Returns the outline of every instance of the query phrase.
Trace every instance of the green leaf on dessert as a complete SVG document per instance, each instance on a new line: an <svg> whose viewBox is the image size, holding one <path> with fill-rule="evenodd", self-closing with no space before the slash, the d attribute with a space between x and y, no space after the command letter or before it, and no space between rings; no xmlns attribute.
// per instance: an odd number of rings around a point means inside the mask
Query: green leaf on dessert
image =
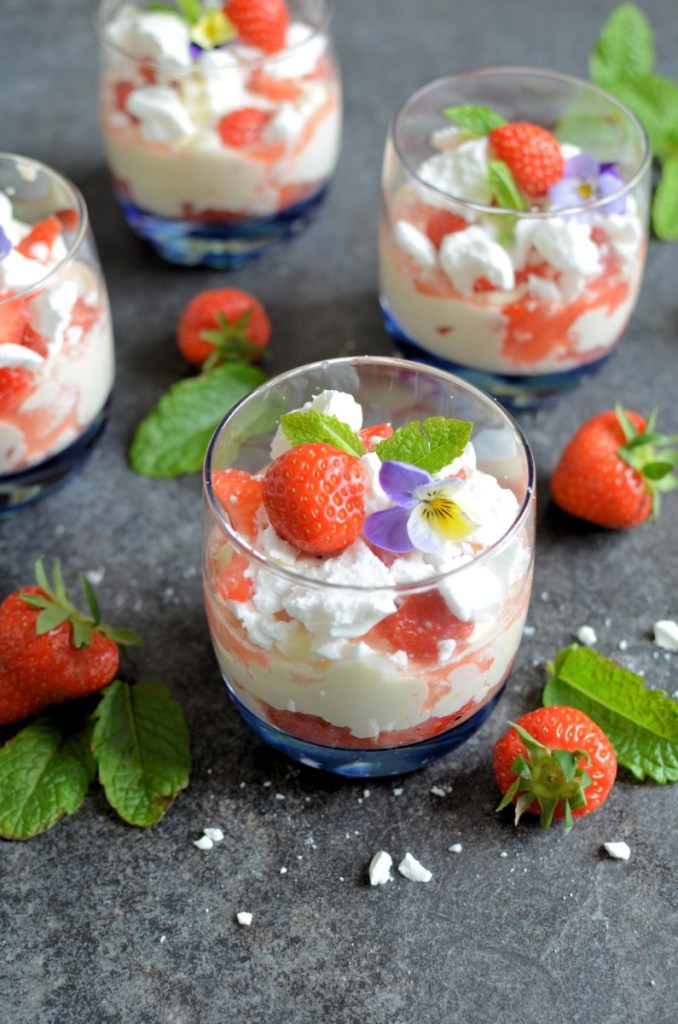
<svg viewBox="0 0 678 1024"><path fill-rule="evenodd" d="M208 444L217 426L234 405L265 380L265 376L261 370L244 361L222 365L200 375L177 382L162 398L157 405L137 427L129 452L131 466L136 472L149 477L164 478L200 471Z"/></svg>
<svg viewBox="0 0 678 1024"><path fill-rule="evenodd" d="M470 438L473 424L469 422L441 417L432 417L422 421L415 421L396 430L392 436L376 445L375 449L381 461L400 461L417 466L432 474L437 472L449 464L463 452Z"/></svg>
<svg viewBox="0 0 678 1024"><path fill-rule="evenodd" d="M12 840L24 840L47 830L62 817L78 810L95 775L95 766L89 747L90 732L87 728L77 735L65 736L55 723L45 715L20 731L0 749L0 837Z"/></svg>
<svg viewBox="0 0 678 1024"><path fill-rule="evenodd" d="M154 683L142 683L132 687L117 680L107 687L94 714L95 724L91 744L98 766L99 778L110 804L126 822L141 827L148 827L157 822L170 807L178 793L188 785L191 763L189 734L181 707L169 696L165 687Z"/></svg>
<svg viewBox="0 0 678 1024"><path fill-rule="evenodd" d="M318 413L316 410L300 410L295 412L284 414L280 417L280 424L287 438L294 446L306 443L326 443L348 453L359 457L365 454L365 448L361 439L348 425L332 415Z"/></svg>
<svg viewBox="0 0 678 1024"><path fill-rule="evenodd" d="M565 705L578 708L595 721L608 737L614 748L619 762L641 780L649 778L659 783L678 781L678 703L661 690L648 689L643 678L593 649L572 645L558 654L552 668L553 673L543 692L543 705Z"/></svg>
<svg viewBox="0 0 678 1024"><path fill-rule="evenodd" d="M624 3L614 10L601 30L598 42L590 57L590 69L592 80L602 85L599 78L622 77L627 74L652 72L654 64L654 45L652 29L644 13L634 3Z"/></svg>
<svg viewBox="0 0 678 1024"><path fill-rule="evenodd" d="M522 211L527 209L527 205L517 185L510 169L504 161L496 160L488 160L489 181L493 196L500 208Z"/></svg>
<svg viewBox="0 0 678 1024"><path fill-rule="evenodd" d="M657 188L652 209L652 221L654 230L657 236L666 241L678 241L678 142L675 153L664 160L661 179Z"/></svg>
<svg viewBox="0 0 678 1024"><path fill-rule="evenodd" d="M485 136L493 129L506 123L506 119L489 107L465 104L442 109L443 115L474 136Z"/></svg>

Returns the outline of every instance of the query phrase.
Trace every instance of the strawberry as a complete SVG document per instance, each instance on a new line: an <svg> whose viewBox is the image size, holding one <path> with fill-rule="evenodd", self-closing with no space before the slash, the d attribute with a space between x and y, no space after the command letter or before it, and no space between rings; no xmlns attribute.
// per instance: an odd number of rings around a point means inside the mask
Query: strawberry
<svg viewBox="0 0 678 1024"><path fill-rule="evenodd" d="M565 832L569 831L575 818L591 813L604 803L616 778L617 760L613 747L605 734L587 715L577 709L555 705L536 709L520 717L496 743L493 752L493 768L500 789L504 796L497 810L514 803L516 825L524 812L539 815L542 827L549 828L554 818L565 819Z"/></svg>
<svg viewBox="0 0 678 1024"><path fill-rule="evenodd" d="M256 533L255 516L263 501L262 481L245 471L230 468L225 470L215 470L212 475L212 482L214 493L224 509L235 530L251 539Z"/></svg>
<svg viewBox="0 0 678 1024"><path fill-rule="evenodd" d="M664 436L655 432L656 409L646 421L638 413L624 410L619 404L615 409L595 415L581 426L568 443L552 476L550 483L552 497L560 508L572 515L610 529L621 529L633 527L659 514L661 493L677 488L678 482L672 471L678 462L678 452L670 449L662 451L660 446L678 444L678 438Z"/></svg>
<svg viewBox="0 0 678 1024"><path fill-rule="evenodd" d="M455 233L468 227L467 221L462 217L444 209L436 209L431 212L427 219L426 228L426 233L433 244L438 248L446 235Z"/></svg>
<svg viewBox="0 0 678 1024"><path fill-rule="evenodd" d="M54 243L62 232L63 225L56 215L50 215L45 219L36 223L25 237L17 244L16 249L22 255L27 258L38 259L42 262L47 262L40 247L45 247L48 255ZM36 253L35 246L39 247Z"/></svg>
<svg viewBox="0 0 678 1024"><path fill-rule="evenodd" d="M217 130L223 144L236 148L243 148L258 142L265 127L271 117L270 113L254 107L244 107L232 111L222 117L218 123Z"/></svg>
<svg viewBox="0 0 678 1024"><path fill-rule="evenodd" d="M270 53L275 52L283 48L289 23L289 15L285 0L230 0L223 9L230 22L237 28L240 41Z"/></svg>
<svg viewBox="0 0 678 1024"><path fill-rule="evenodd" d="M89 582L83 576L82 583L92 617L85 616L71 604L64 586L59 563L55 561L52 582L48 579L41 560L36 565L37 586L31 585L10 594L0 605L0 724L15 722L54 704L88 695L101 689L113 680L118 670L119 658L118 643L133 644L140 643L139 637L129 631L111 629L101 624L99 608Z"/></svg>
<svg viewBox="0 0 678 1024"><path fill-rule="evenodd" d="M263 501L271 523L278 534L294 546L309 553L320 554L340 551L354 541L361 533L364 519L364 470L359 458L325 443L303 443L289 450L273 461L266 471L263 483Z"/></svg>
<svg viewBox="0 0 678 1024"><path fill-rule="evenodd" d="M244 574L249 566L249 562L243 555L235 554L231 559L226 568L216 580L216 586L223 599L244 602L251 599L254 594L254 585L252 580Z"/></svg>
<svg viewBox="0 0 678 1024"><path fill-rule="evenodd" d="M489 134L490 146L494 156L508 165L518 186L530 196L544 195L550 186L562 177L564 170L564 161L559 144L555 137L545 129L535 124L520 122L515 122L502 125L491 130Z"/></svg>
<svg viewBox="0 0 678 1024"><path fill-rule="evenodd" d="M281 78L267 74L264 69L257 69L251 75L248 82L248 88L252 91L261 95L274 102L293 101L297 100L303 95L303 87L297 80L290 78Z"/></svg>
<svg viewBox="0 0 678 1024"><path fill-rule="evenodd" d="M371 452L381 441L390 438L393 433L393 427L387 423L383 423L364 428L358 432L367 452Z"/></svg>
<svg viewBox="0 0 678 1024"><path fill-rule="evenodd" d="M32 385L33 378L29 370L23 367L0 367L0 407L5 411L17 404Z"/></svg>
<svg viewBox="0 0 678 1024"><path fill-rule="evenodd" d="M371 632L372 637L386 640L394 650L404 650L410 658L426 663L436 663L439 657L439 642L452 639L457 640L467 639L473 630L475 624L459 620L449 609L440 593L436 590L407 596L398 611L388 616L376 625Z"/></svg>
<svg viewBox="0 0 678 1024"><path fill-rule="evenodd" d="M270 339L271 327L268 317L263 307L254 296L241 290L228 288L207 290L199 293L188 303L181 316L178 327L178 347L189 362L207 369L227 361L258 358Z"/></svg>
<svg viewBox="0 0 678 1024"><path fill-rule="evenodd" d="M25 328L29 321L29 313L26 301L20 298L15 298L12 292L0 302L0 344L5 343L21 344Z"/></svg>

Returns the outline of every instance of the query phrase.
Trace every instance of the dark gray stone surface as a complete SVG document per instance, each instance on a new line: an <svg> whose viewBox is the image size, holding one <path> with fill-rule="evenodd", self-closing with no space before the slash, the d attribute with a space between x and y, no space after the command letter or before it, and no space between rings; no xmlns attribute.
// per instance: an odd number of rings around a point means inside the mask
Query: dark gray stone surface
<svg viewBox="0 0 678 1024"><path fill-rule="evenodd" d="M95 789L77 814L31 842L0 845L0 1018L4 1024L223 1024L254 1019L264 1024L367 1021L372 1024L528 1022L668 1024L676 1019L676 789L635 783L623 772L604 809L579 823L568 837L496 816L490 749L505 721L538 704L546 663L585 622L597 629L601 649L644 673L653 685L675 691L678 656L666 657L651 642L652 623L677 615L678 498L669 498L660 523L628 534L608 534L564 518L549 503L546 483L565 439L584 417L619 400L642 411L661 406L665 427L676 433L677 247L652 241L641 300L618 353L599 376L560 404L522 419L536 456L541 488L536 576L530 623L507 695L494 716L462 751L414 776L364 783L333 779L286 762L253 738L229 707L207 636L199 577L201 511L199 477L151 482L132 474L125 456L135 424L185 369L172 335L181 308L197 290L225 283L226 274L165 267L127 231L111 195L96 124L96 53L88 0L1 0L0 79L4 82L0 146L52 163L80 186L89 205L113 303L119 370L113 418L87 469L58 494L0 526L1 593L28 581L36 555L60 556L69 582L82 570L105 570L99 597L120 624L134 625L147 641L124 665L126 678L163 680L187 711L195 765L190 787L156 828L142 832L121 824ZM613 2L451 2L443 0L337 0L334 27L346 83L345 144L334 188L317 222L289 248L227 279L254 292L268 305L275 329L271 373L314 358L354 353L390 353L376 301L375 242L380 159L387 119L407 93L439 74L489 64L532 64L586 76L588 52ZM409 850L434 872L429 886L401 879L373 891L366 882L368 860L382 846L398 858ZM659 70L678 77L676 0L647 0L642 4L655 27ZM191 845L205 825L221 825L227 839L207 854ZM627 863L611 861L600 850L609 839L626 839L633 853ZM239 909L255 914L249 930L234 923ZM435 784L451 788L444 798L430 794Z"/></svg>

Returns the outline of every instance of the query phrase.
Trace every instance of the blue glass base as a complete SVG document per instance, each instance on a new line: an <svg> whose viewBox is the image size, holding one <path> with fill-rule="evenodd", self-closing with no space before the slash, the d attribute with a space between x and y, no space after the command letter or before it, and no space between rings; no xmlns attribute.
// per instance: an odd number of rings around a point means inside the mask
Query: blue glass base
<svg viewBox="0 0 678 1024"><path fill-rule="evenodd" d="M112 396L108 397L106 404L87 430L69 446L50 458L39 464L14 473L0 476L0 520L15 514L38 499L42 499L66 483L69 477L84 466L95 444L102 434L106 424Z"/></svg>
<svg viewBox="0 0 678 1024"><path fill-rule="evenodd" d="M230 697L243 719L259 737L279 752L304 765L349 777L379 777L404 774L419 769L445 756L468 740L489 717L503 693L506 685L506 680L504 685L477 713L446 732L419 743L397 747L378 749L372 748L363 750L323 746L296 738L266 723L243 704L227 683L227 689Z"/></svg>
<svg viewBox="0 0 678 1024"><path fill-rule="evenodd" d="M129 227L153 247L162 258L171 263L187 266L203 266L215 269L236 269L282 245L298 234L309 224L324 200L328 189L326 185L308 198L275 214L254 219L219 221L188 220L162 217L141 209L120 191L116 193Z"/></svg>
<svg viewBox="0 0 678 1024"><path fill-rule="evenodd" d="M454 374L466 380L497 398L505 407L515 412L540 407L575 389L585 378L598 372L609 357L610 353L601 358L562 372L531 375L510 375L475 369L445 359L425 350L402 329L383 299L381 303L385 326L400 352L405 358L427 364Z"/></svg>

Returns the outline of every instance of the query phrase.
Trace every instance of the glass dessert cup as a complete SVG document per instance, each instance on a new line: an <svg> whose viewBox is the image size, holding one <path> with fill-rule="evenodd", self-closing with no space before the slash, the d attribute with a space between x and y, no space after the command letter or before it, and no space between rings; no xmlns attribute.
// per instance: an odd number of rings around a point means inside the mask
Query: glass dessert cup
<svg viewBox="0 0 678 1024"><path fill-rule="evenodd" d="M307 226L322 204L338 159L341 128L341 87L339 70L329 35L331 0L287 0L289 23L282 48L270 53L236 39L203 50L190 40L196 35L186 20L166 10L152 10L152 0L102 0L97 21L102 53L100 114L104 140L115 191L128 225L170 263L234 269L293 238Z"/></svg>
<svg viewBox="0 0 678 1024"><path fill-rule="evenodd" d="M380 230L380 298L386 326L401 354L462 375L516 410L539 405L577 386L582 379L599 369L612 352L632 315L641 283L647 245L651 153L645 133L634 115L617 101L591 84L560 74L526 68L491 68L436 80L406 100L389 127L383 167ZM464 137L442 111L465 104L488 107L510 122L529 122L547 129L557 138L565 164L563 181L575 183L573 156L583 151L600 174L614 164L615 193L601 196L590 182L580 182L576 200L552 202L546 194L526 202L523 210L501 208L489 184L488 161L494 154L486 136Z"/></svg>
<svg viewBox="0 0 678 1024"><path fill-rule="evenodd" d="M411 771L440 758L467 740L487 718L502 694L520 642L530 595L534 547L535 476L532 455L519 429L500 405L470 384L434 368L397 359L364 357L332 360L295 369L261 386L230 412L213 436L205 461L203 575L206 610L214 650L231 699L248 725L271 746L303 764L350 776L382 776ZM292 547L274 536L273 548L246 534L236 509L237 499L218 497L220 473L234 469L260 475L271 460L270 446L280 415L339 392L360 404L365 426L389 422L394 428L431 417L452 417L474 422L472 441L478 472L508 503L509 514L495 541L451 571L430 573L422 580L412 568L419 555L399 559L401 581L393 584L393 556L381 551L382 561L361 538L335 556L287 558ZM394 639L393 623L402 623L402 608L423 616L423 629L436 638ZM409 622L417 635L421 624Z"/></svg>
<svg viewBox="0 0 678 1024"><path fill-rule="evenodd" d="M70 473L81 467L104 428L114 381L114 347L107 293L84 201L75 187L53 170L34 160L11 154L0 154L0 517L11 514L65 482Z"/></svg>

